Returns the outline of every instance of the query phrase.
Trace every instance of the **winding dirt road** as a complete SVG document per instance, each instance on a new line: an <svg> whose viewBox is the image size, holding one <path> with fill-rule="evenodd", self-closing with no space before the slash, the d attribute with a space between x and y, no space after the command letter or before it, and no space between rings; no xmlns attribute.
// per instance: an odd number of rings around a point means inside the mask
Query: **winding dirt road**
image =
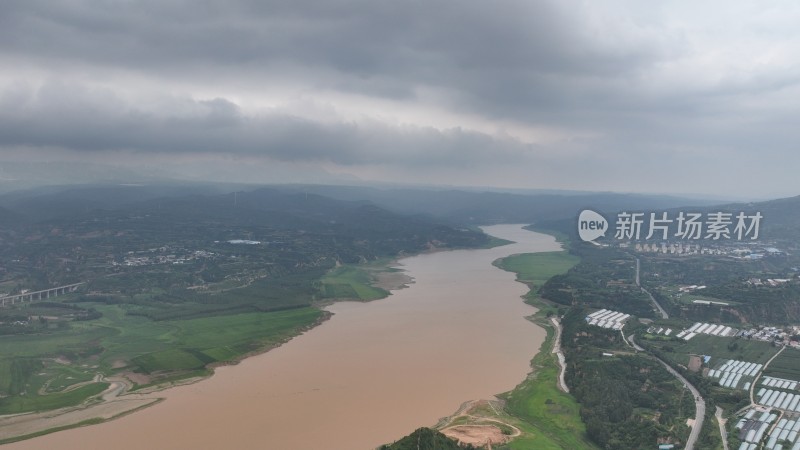
<svg viewBox="0 0 800 450"><path fill-rule="evenodd" d="M559 362L559 374L558 383L559 387L563 392L568 393L570 392L565 380L566 363L564 354L561 350L560 344L562 331L560 322L556 317L551 317L551 321L554 325L556 330L554 343L552 352L556 354Z"/></svg>

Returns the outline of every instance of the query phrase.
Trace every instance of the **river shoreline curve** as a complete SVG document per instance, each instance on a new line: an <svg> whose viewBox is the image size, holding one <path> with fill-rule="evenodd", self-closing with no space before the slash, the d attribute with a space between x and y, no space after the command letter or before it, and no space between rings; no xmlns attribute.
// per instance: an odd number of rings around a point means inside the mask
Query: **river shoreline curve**
<svg viewBox="0 0 800 450"><path fill-rule="evenodd" d="M369 449L398 438L420 426L432 425L468 399L493 399L495 393L510 390L530 373L530 361L544 341L545 330L525 319L537 310L521 301L528 288L511 274L491 265L494 260L514 254L561 250L554 237L521 229L522 225L497 225L484 228L487 233L516 243L490 249L439 251L401 259L398 266L416 281L385 299L367 303L338 302L324 308L334 316L283 345L230 366L217 367L215 376L193 384L175 387L158 393L167 400L130 415L96 425L68 430L7 445L9 449L38 448L82 449L89 448L217 448L221 447L302 449L313 448Z"/></svg>

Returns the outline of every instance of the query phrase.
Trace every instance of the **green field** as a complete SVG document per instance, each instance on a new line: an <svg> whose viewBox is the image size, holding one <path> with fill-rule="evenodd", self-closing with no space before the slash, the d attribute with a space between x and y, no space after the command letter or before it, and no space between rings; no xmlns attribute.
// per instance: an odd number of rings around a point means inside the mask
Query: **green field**
<svg viewBox="0 0 800 450"><path fill-rule="evenodd" d="M364 301L373 300L384 298L390 294L387 291L370 285L372 281L370 274L367 270L360 267L346 265L334 269L321 279L321 290L324 298L352 299L356 299Z"/></svg>
<svg viewBox="0 0 800 450"><path fill-rule="evenodd" d="M275 345L293 336L298 330L317 321L323 313L314 308L304 308L270 313L249 313L209 318L204 318L170 322L164 324L172 329L169 333L157 335L157 339L162 341L161 347L167 346L168 348L135 357L133 361L146 372L151 373L163 371L192 370L200 369L207 364L234 359L254 350ZM129 352L122 345L119 350ZM151 348L157 348L154 344Z"/></svg>
<svg viewBox="0 0 800 450"><path fill-rule="evenodd" d="M513 241L508 240L489 235L489 239L488 243L479 248L492 248L507 245L514 243Z"/></svg>
<svg viewBox="0 0 800 450"><path fill-rule="evenodd" d="M0 353L4 359L10 357L53 357L64 356L72 361L84 359L101 368L110 367L116 360L128 360L146 353L172 349L177 347L229 352L240 354L258 347L277 343L294 334L295 330L316 322L323 313L315 308L302 308L264 313L258 312L192 319L167 321L153 321L143 317L126 315L120 307L105 305L95 305L103 314L102 318L94 321L74 322L69 330L48 335L25 335L5 336L0 342Z"/></svg>
<svg viewBox="0 0 800 450"><path fill-rule="evenodd" d="M716 367L724 360L736 360L759 363L763 364L778 351L770 343L762 341L722 337L700 334L688 341L684 341L680 339L666 339L662 336L651 337L644 336L648 344L660 347L662 356L677 364L685 366L689 364L690 355L707 355L712 357L708 364L710 368Z"/></svg>
<svg viewBox="0 0 800 450"><path fill-rule="evenodd" d="M729 359L760 363L764 363L778 351L770 343L761 341L721 337L701 334L696 336L689 341L682 341L673 347L676 353L707 355L713 356L710 363L713 367L720 359ZM685 365L688 361L687 355L687 362L681 363Z"/></svg>
<svg viewBox="0 0 800 450"><path fill-rule="evenodd" d="M509 448L515 450L563 449L593 449L598 448L586 438L586 429L580 418L580 406L571 395L561 392L556 385L559 371L556 358L549 351L552 347L552 329L548 329L548 338L539 354L533 360L534 373L509 393L501 395L507 402L507 411L524 422L520 426L524 434L510 443Z"/></svg>
<svg viewBox="0 0 800 450"><path fill-rule="evenodd" d="M370 300L386 297L387 291L369 286L377 272L394 270L386 268L386 259L364 266L344 266L334 269L315 286L306 276L259 279L246 287L218 294L196 294L186 306L185 298L155 289L152 294L135 294L133 301L120 304L86 301L79 303L84 308L91 308L99 314L97 319L64 321L41 327L38 333L5 335L0 343L0 414L54 408L79 404L103 389L106 383L91 383L72 390L78 383L91 382L98 374L107 376L132 372L149 375L149 379L133 389L210 374L209 365L236 360L248 354L278 345L320 320L327 313L307 305L317 292L323 291L324 297ZM56 306L29 305L18 310L21 315L46 312ZM269 310L275 305L280 310Z"/></svg>
<svg viewBox="0 0 800 450"><path fill-rule="evenodd" d="M43 395L24 394L7 397L0 399L0 414L13 414L34 411L42 411L60 408L68 406L78 405L90 397L99 394L108 387L108 383L93 383L66 392L53 394Z"/></svg>
<svg viewBox="0 0 800 450"><path fill-rule="evenodd" d="M800 381L800 350L791 348L787 348L777 357L771 362L766 371L766 375L778 378L782 378Z"/></svg>
<svg viewBox="0 0 800 450"><path fill-rule="evenodd" d="M319 319L324 312L313 308L302 308L290 310L264 313L247 313L224 316L172 321L156 322L138 318L118 317L121 322L114 323L118 332L103 342L106 349L100 360L104 365L109 366L120 359L130 361L141 370L148 373L167 371L199 369L210 363L233 359L255 350L277 344L296 334L297 330L311 325Z"/></svg>
<svg viewBox="0 0 800 450"><path fill-rule="evenodd" d="M72 323L70 329L56 332L50 335L27 335L5 336L0 342L0 391L9 396L0 401L0 413L65 406L80 403L104 383L96 383L65 393L60 392L71 385L90 380L98 373L108 375L121 371L131 370L149 374L168 375L170 380L205 374L205 366L212 363L234 360L248 353L279 344L318 321L325 313L315 308L302 308L273 312L257 312L205 318L156 322L143 317L126 315L119 307L99 304L95 307L104 314L99 320ZM43 387L47 395L37 395Z"/></svg>
<svg viewBox="0 0 800 450"><path fill-rule="evenodd" d="M571 255L564 251L550 252L523 254L513 255L496 261L495 264L502 269L516 273L518 280L529 285L534 293L542 285L552 276L565 273L580 261L579 257Z"/></svg>

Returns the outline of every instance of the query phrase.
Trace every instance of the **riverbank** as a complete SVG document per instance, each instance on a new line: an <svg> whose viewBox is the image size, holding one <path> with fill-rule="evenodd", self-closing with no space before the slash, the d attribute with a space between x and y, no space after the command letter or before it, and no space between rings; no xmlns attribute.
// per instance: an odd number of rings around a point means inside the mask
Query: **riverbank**
<svg viewBox="0 0 800 450"><path fill-rule="evenodd" d="M295 337L308 331L329 320L332 314L327 311L322 310L314 322L295 328L288 334L282 333L276 336L276 340L256 350L239 355L234 359L207 365L207 375L182 378L141 386L130 379L125 373L103 379L111 384L106 390L78 405L47 411L0 416L0 444L15 442L73 428L93 425L107 421L117 419L157 404L165 399L160 393L169 389L201 382L213 376L216 368L235 365L249 358L262 354L286 344Z"/></svg>
<svg viewBox="0 0 800 450"><path fill-rule="evenodd" d="M29 412L0 416L0 444L15 442L73 428L92 425L119 418L156 404L165 398L159 393L171 388L197 383L213 376L216 368L238 364L243 360L265 353L287 343L293 338L318 326L330 318L333 314L323 308L337 301L345 301L351 298L340 298L318 303L319 315L311 322L295 326L266 339L257 349L236 355L231 359L210 363L201 370L195 370L188 373L176 373L175 376L154 378L146 374L123 371L104 380L114 384L106 390L76 405L39 412ZM357 288L372 289L368 284L377 288L374 292L381 294L372 299L386 298L391 292L408 287L414 281L401 270L394 268L398 263L396 259L386 259L361 267L348 267L348 276L354 284L364 282ZM239 322L228 324L241 329ZM114 390L113 397L107 394ZM283 313L264 313L281 315ZM162 326L165 331L170 327Z"/></svg>
<svg viewBox="0 0 800 450"><path fill-rule="evenodd" d="M394 292L392 296L376 302L337 302L325 308L335 316L320 326L271 351L242 361L239 365L218 368L215 376L201 382L161 392L167 400L147 409L147 414L136 413L89 428L75 429L14 444L8 448L56 447L63 449L94 447L134 448L265 447L288 449L326 448L335 449L371 448L399 437L420 426L433 423L468 398L492 398L495 393L510 390L530 371L530 357L540 349L546 333L525 319L536 311L519 300L527 289L514 281L514 275L491 267L491 262L508 254L559 249L551 237L523 231L520 226L496 226L486 230L519 243L487 250L459 250L418 255L401 261L404 270L416 280L411 287ZM174 433L178 429L190 429L192 433Z"/></svg>
<svg viewBox="0 0 800 450"><path fill-rule="evenodd" d="M538 289L552 276L565 273L580 260L563 250L553 252L513 255L495 262L496 266L515 273L518 281L525 283L529 290L524 296L526 303L533 305L539 311L527 318L547 331L547 337L531 362L528 376L512 390L498 396L504 401L506 420L518 427L522 432L520 436L509 443L510 448L517 450L534 450L545 448L596 449L586 436L585 426L580 418L579 405L573 397L558 387L563 381L563 373L556 352L557 329L551 319L555 319L559 313L559 309L538 296Z"/></svg>

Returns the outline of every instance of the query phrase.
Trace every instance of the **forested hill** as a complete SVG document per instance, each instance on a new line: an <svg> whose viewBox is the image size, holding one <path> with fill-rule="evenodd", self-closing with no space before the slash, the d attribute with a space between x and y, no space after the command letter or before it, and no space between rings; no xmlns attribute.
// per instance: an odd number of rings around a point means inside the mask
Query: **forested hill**
<svg viewBox="0 0 800 450"><path fill-rule="evenodd" d="M106 235L121 233L138 241L156 243L160 240L222 240L246 237L251 239L273 241L277 232L336 238L337 254L367 257L394 255L401 252L421 251L431 247L470 247L484 245L488 238L483 234L440 224L428 218L393 213L369 203L334 200L323 196L266 188L246 192L212 193L173 188L159 191L152 188L101 186L42 193L10 194L0 197L4 229L27 233L37 232L53 235L52 230L57 228L59 238L41 237L46 240L61 240L73 233L100 233Z"/></svg>
<svg viewBox="0 0 800 450"><path fill-rule="evenodd" d="M258 202L265 202L279 209L282 201L291 202L282 206L294 208L298 206L296 199L300 196L308 198L321 197L346 203L369 203L401 215L423 215L452 224L522 223L574 217L580 209L587 208L603 211L659 209L696 205L711 205L716 202L694 198L644 194L600 193L562 191L530 192L504 192L500 191L421 188L382 188L358 186L292 185L276 185L267 188L232 184L172 184L168 185L98 185L47 187L9 192L0 196L0 207L6 207L31 220L39 220L70 214L77 210L108 209L121 209L135 203L161 198L172 198L221 195L238 191ZM305 205L321 205L312 200ZM238 198L246 203L248 199Z"/></svg>
<svg viewBox="0 0 800 450"><path fill-rule="evenodd" d="M434 248L477 247L487 245L490 237L478 231L456 228L426 218L396 214L366 202L345 202L316 195L269 189L219 194L199 192L160 196L114 188L103 194L102 188L85 188L83 192L74 190L1 198L8 220L0 226L0 293L13 295L25 289L36 290L84 281L87 290L112 295L116 302L142 302L142 296L161 296L153 299L153 306L174 305L166 314L145 311L152 318L174 317L185 310L186 302L229 307L236 311L254 307L269 309L308 304L319 295L316 283L324 273L336 266L425 251ZM231 298L249 288L246 299L236 304ZM118 192L123 192L118 203L111 201Z"/></svg>
<svg viewBox="0 0 800 450"><path fill-rule="evenodd" d="M454 223L472 223L476 224L499 223L530 223L534 221L573 218L582 208L590 208L600 211L613 211L626 209L671 208L688 205L710 205L716 202L701 199L649 194L632 194L601 192L546 191L542 192L505 192L501 191L418 188L379 188L344 186L286 186L285 189L293 189L299 192L316 193L342 200L362 199L396 212L424 214Z"/></svg>
<svg viewBox="0 0 800 450"><path fill-rule="evenodd" d="M457 442L450 439L443 434L435 430L428 428L420 428L409 435L392 444L380 446L379 450L477 450L474 446L460 446Z"/></svg>
<svg viewBox="0 0 800 450"><path fill-rule="evenodd" d="M800 196L753 203L741 203L725 205L721 206L720 210L733 212L744 211L753 211L760 212L763 217L762 221L763 225L763 237L770 239L795 240L800 236Z"/></svg>

